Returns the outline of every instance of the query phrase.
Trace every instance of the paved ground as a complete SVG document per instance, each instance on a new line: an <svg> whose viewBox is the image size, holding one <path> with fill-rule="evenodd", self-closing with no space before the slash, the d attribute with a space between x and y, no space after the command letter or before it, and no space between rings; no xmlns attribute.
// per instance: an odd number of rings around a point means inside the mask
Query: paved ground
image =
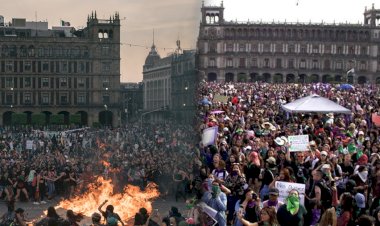
<svg viewBox="0 0 380 226"><path fill-rule="evenodd" d="M45 204L37 205L33 205L31 202L27 203L16 203L16 208L22 207L21 208L25 209L27 219L37 219L44 215L43 213L49 206L57 204L58 200L51 200L49 203ZM158 209L159 209L160 214L164 216L168 215L168 213L172 206L176 206L180 211L182 213L186 213L185 208L185 204L182 200L178 202L175 201L173 197L168 199L158 199L153 202L153 208ZM0 201L0 216L4 214L6 211L6 204L4 201ZM87 218L81 222L81 225L89 225L91 220ZM60 209L56 211L62 216L65 216L65 211L64 209Z"/></svg>

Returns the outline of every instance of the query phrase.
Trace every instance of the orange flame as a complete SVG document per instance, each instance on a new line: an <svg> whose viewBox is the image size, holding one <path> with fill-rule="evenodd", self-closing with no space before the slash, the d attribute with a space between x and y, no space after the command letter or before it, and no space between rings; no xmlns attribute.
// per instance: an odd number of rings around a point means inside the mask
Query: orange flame
<svg viewBox="0 0 380 226"><path fill-rule="evenodd" d="M160 194L155 184L151 183L146 187L145 191L141 191L139 187L130 185L124 187L123 193L113 194L113 189L114 187L110 180L107 180L100 176L99 176L94 184L93 182L87 186L88 191L82 195L76 197L70 200L63 200L58 204L58 208L70 209L78 213L82 213L87 216L91 216L94 212L98 212L98 208L105 200L109 200L102 209L105 210L105 206L110 205L114 205L114 211L120 215L121 219L125 222L132 219L139 210L140 208L145 207L150 213L152 210L152 200L158 198Z"/></svg>

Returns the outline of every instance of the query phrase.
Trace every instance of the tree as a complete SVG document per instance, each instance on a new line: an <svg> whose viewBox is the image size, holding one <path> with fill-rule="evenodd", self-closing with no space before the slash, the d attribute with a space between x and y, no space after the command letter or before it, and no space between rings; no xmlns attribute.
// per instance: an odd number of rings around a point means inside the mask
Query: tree
<svg viewBox="0 0 380 226"><path fill-rule="evenodd" d="M70 124L78 125L82 124L81 118L81 114L73 114L75 115L70 115Z"/></svg>
<svg viewBox="0 0 380 226"><path fill-rule="evenodd" d="M33 114L32 117L32 124L37 125L45 125L46 123L46 115L44 114Z"/></svg>
<svg viewBox="0 0 380 226"><path fill-rule="evenodd" d="M58 114L56 115L51 115L50 120L50 122L51 124L60 125L64 124L64 115L62 114Z"/></svg>
<svg viewBox="0 0 380 226"><path fill-rule="evenodd" d="M12 124L17 125L23 125L27 124L27 114L25 113L13 113L11 117L12 117Z"/></svg>

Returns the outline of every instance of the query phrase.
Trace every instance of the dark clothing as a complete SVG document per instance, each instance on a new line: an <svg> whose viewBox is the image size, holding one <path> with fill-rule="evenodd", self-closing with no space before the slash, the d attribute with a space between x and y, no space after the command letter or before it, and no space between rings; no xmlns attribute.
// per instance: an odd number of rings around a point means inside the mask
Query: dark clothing
<svg viewBox="0 0 380 226"><path fill-rule="evenodd" d="M286 208L286 204L284 204L278 209L277 214L277 219L278 221L280 226L303 226L303 220L307 213L307 211L303 205L300 205L299 208L298 212L294 215L291 214Z"/></svg>

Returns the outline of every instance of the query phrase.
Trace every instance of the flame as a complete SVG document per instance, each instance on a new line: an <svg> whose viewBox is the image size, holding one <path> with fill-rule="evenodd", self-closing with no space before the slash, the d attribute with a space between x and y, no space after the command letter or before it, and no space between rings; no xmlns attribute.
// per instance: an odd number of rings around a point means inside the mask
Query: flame
<svg viewBox="0 0 380 226"><path fill-rule="evenodd" d="M96 143L98 145L99 149L104 149L107 145L106 144L101 142L99 138L98 140L97 138Z"/></svg>
<svg viewBox="0 0 380 226"><path fill-rule="evenodd" d="M107 205L114 205L114 211L120 215L121 219L125 222L132 219L139 210L140 208L145 207L150 213L152 210L152 200L156 198L160 195L156 185L153 183L148 184L145 191L141 191L139 187L130 185L125 186L122 193L114 194L113 192L114 186L111 182L111 180L107 180L100 176L99 176L94 183L89 184L87 187L87 192L70 200L63 200L58 204L57 208L71 209L75 212L83 214L90 217L94 212L98 212L98 208L105 200L109 200L102 209L104 210Z"/></svg>
<svg viewBox="0 0 380 226"><path fill-rule="evenodd" d="M101 161L102 165L106 167L110 167L111 164L110 163L105 161Z"/></svg>

